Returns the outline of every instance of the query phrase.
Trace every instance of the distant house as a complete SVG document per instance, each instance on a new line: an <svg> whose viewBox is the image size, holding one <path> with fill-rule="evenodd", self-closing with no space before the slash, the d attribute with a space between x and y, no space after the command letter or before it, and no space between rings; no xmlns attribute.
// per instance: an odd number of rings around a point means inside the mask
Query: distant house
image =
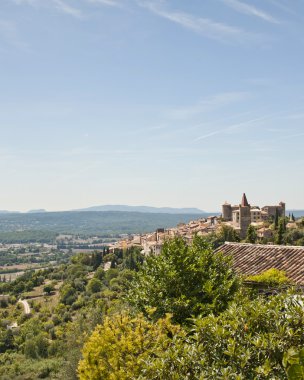
<svg viewBox="0 0 304 380"><path fill-rule="evenodd" d="M215 252L222 252L232 257L233 267L239 274L247 276L259 274L269 269L274 268L284 271L289 279L296 284L304 285L304 246L298 246L265 245L257 244L237 243L225 242L225 244L215 250Z"/></svg>
<svg viewBox="0 0 304 380"><path fill-rule="evenodd" d="M264 227L263 227L257 230L257 236L261 239L265 238L268 239L272 238L273 236L273 231L271 229Z"/></svg>

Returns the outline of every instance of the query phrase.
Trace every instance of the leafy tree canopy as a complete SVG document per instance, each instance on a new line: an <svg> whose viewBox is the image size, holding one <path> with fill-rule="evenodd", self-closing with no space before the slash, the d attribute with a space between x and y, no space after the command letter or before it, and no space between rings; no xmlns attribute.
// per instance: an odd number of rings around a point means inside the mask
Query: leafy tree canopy
<svg viewBox="0 0 304 380"><path fill-rule="evenodd" d="M136 276L130 287L127 299L131 305L140 311L146 313L147 308L155 308L154 318L164 317L166 313L172 313L174 322L186 323L187 319L201 314L205 315L211 312L217 313L225 309L237 290L240 281L231 267L230 258L224 256L220 253L214 254L212 248L203 238L196 236L190 246L180 237L166 241L160 255L148 257L146 262Z"/></svg>

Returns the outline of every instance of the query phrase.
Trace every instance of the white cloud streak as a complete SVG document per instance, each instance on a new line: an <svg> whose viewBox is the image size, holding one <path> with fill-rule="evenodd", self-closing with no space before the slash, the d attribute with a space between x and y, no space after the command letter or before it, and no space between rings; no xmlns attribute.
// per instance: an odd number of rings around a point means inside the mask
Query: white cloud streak
<svg viewBox="0 0 304 380"><path fill-rule="evenodd" d="M62 0L53 0L54 5L57 10L65 14L72 16L76 18L82 18L83 16L83 14L81 10L77 8L75 8L71 6Z"/></svg>
<svg viewBox="0 0 304 380"><path fill-rule="evenodd" d="M84 14L81 10L70 5L65 1L63 0L50 0L46 1L40 0L10 0L14 3L18 5L26 5L34 7L54 7L56 10L60 12L78 19L83 18Z"/></svg>
<svg viewBox="0 0 304 380"><path fill-rule="evenodd" d="M238 102L248 98L249 94L245 92L228 92L224 93L220 93L202 100L198 103L193 105L182 107L178 107L174 108L169 111L169 117L175 119L187 119L195 116L205 112L211 111L218 108L226 106L230 104Z"/></svg>
<svg viewBox="0 0 304 380"><path fill-rule="evenodd" d="M233 39L240 42L256 36L257 35L250 34L243 30L239 28L222 23L214 21L210 19L206 18L202 18L196 17L188 13L177 11L169 11L162 8L157 4L155 2L142 0L137 0L138 5L161 17L179 25L185 28L193 31L206 37L219 40L229 40Z"/></svg>
<svg viewBox="0 0 304 380"><path fill-rule="evenodd" d="M268 0L271 4L288 13L295 16L299 16L300 15L288 7L281 3L275 0Z"/></svg>
<svg viewBox="0 0 304 380"><path fill-rule="evenodd" d="M14 2L16 4L20 5L24 4L33 6L37 5L37 0L12 0L12 2Z"/></svg>
<svg viewBox="0 0 304 380"><path fill-rule="evenodd" d="M211 137L215 135L218 135L230 132L255 123L269 118L273 116L272 114L270 115L268 115L256 118L242 122L235 124L229 126L224 128L220 129L214 131L200 136L193 140L195 142Z"/></svg>
<svg viewBox="0 0 304 380"><path fill-rule="evenodd" d="M122 5L121 3L115 0L85 0L89 3L100 5L103 5L113 7L121 7Z"/></svg>
<svg viewBox="0 0 304 380"><path fill-rule="evenodd" d="M255 6L242 2L238 0L222 0L226 5L232 8L238 12L241 13L259 18L267 22L278 24L280 22L279 21L275 19L275 18L264 11L255 7Z"/></svg>

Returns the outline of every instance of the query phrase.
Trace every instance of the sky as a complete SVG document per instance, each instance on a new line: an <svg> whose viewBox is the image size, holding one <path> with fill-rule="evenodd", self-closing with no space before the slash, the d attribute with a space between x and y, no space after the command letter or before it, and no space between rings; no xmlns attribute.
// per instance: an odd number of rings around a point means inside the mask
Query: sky
<svg viewBox="0 0 304 380"><path fill-rule="evenodd" d="M304 164L304 69L304 0L298 0L70 0L0 0L0 174L1 178L0 209L25 211L30 209L65 210L105 204L120 204L181 207L194 207L216 212L225 201L239 204L243 191L247 194L248 202L262 206L285 201L288 209L304 209L304 177L302 171Z"/></svg>

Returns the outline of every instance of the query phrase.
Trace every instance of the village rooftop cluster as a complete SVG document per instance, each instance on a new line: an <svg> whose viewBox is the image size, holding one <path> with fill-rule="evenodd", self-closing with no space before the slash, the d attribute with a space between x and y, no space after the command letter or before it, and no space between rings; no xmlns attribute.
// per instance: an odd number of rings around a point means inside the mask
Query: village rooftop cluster
<svg viewBox="0 0 304 380"><path fill-rule="evenodd" d="M121 240L112 245L112 249L118 248L125 249L134 246L142 247L142 253L147 254L153 253L159 254L166 239L172 238L177 236L181 236L190 244L195 234L202 236L217 232L225 225L233 228L239 235L241 239L245 239L249 225L253 225L256 229L257 236L260 241L264 239L272 239L274 232L270 224L278 217L285 217L286 209L286 205L283 201L275 205L268 205L261 207L255 205L251 206L248 202L245 192L240 203L236 205L232 205L226 201L222 206L222 214L191 221L187 224L183 223L178 224L176 227L164 229L159 227L155 232L144 234L138 234ZM298 228L293 218L290 219L285 228Z"/></svg>

